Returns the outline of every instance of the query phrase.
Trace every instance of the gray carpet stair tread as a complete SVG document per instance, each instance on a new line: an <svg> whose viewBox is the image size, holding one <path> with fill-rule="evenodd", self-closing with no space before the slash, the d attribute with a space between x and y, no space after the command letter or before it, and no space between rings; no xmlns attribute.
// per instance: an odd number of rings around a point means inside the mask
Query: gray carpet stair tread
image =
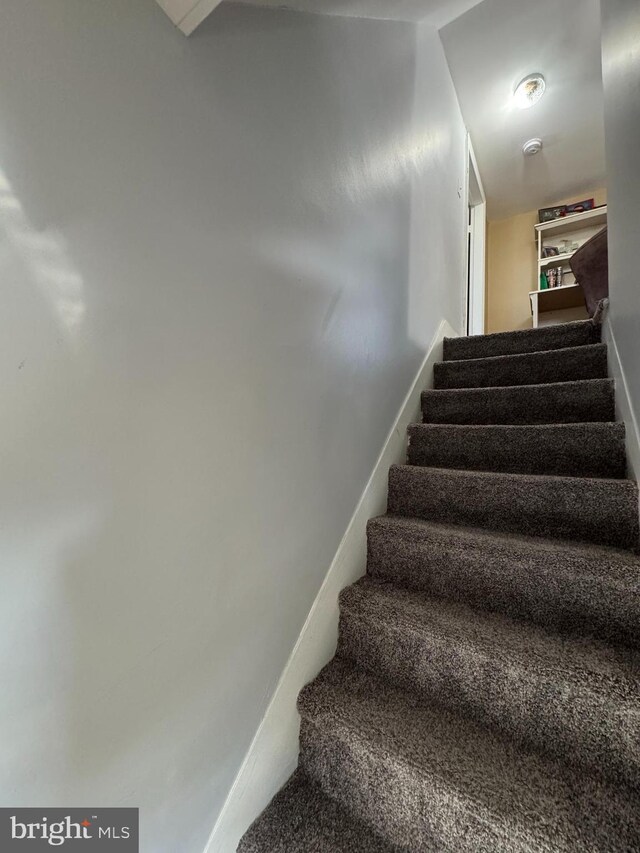
<svg viewBox="0 0 640 853"><path fill-rule="evenodd" d="M601 342L601 325L588 320L531 329L496 333L486 335L452 338L445 338L443 344L443 360L471 359L501 355L544 351L559 348L597 343Z"/></svg>
<svg viewBox="0 0 640 853"><path fill-rule="evenodd" d="M527 747L606 776L614 782L640 786L640 652L591 639L552 634L542 628L498 614L479 611L462 604L448 602L386 583L366 578L342 591L338 656L397 686L470 718Z"/></svg>
<svg viewBox="0 0 640 853"><path fill-rule="evenodd" d="M581 422L615 421L614 381L610 379L593 379L568 382L557 382L532 385L455 389L432 389L422 392L422 412L424 423L481 425L486 424L555 424Z"/></svg>
<svg viewBox="0 0 640 853"><path fill-rule="evenodd" d="M381 516L368 522L367 571L372 577L392 581L398 586L426 592L440 598L457 601L535 623L553 631L599 637L607 641L640 647L640 557L621 549L513 534L394 516Z"/></svg>
<svg viewBox="0 0 640 853"><path fill-rule="evenodd" d="M638 547L638 488L635 482L627 480L532 475L429 468L405 465L392 465L389 472L388 513L462 525L469 525L529 535L571 539L631 549Z"/></svg>
<svg viewBox="0 0 640 853"><path fill-rule="evenodd" d="M576 347L539 352L499 356L467 360L438 362L434 366L434 389L524 385L562 382L602 378L607 378L607 345L600 343Z"/></svg>
<svg viewBox="0 0 640 853"><path fill-rule="evenodd" d="M591 477L624 478L626 473L625 428L623 423L579 423L543 425L451 425L413 424L408 427L408 463L413 465L470 470Z"/></svg>
<svg viewBox="0 0 640 853"><path fill-rule="evenodd" d="M305 771L337 799L389 841L417 853L487 853L587 853L620 853L640 849L640 801L626 786L612 786L585 772L581 773L521 747L464 718L397 689L345 661L336 658L301 693L297 704L302 717L300 762Z"/></svg>
<svg viewBox="0 0 640 853"><path fill-rule="evenodd" d="M237 849L239 853L393 853L398 850L373 833L364 822L354 817L340 805L325 795L319 787L301 771L297 770L246 833Z"/></svg>

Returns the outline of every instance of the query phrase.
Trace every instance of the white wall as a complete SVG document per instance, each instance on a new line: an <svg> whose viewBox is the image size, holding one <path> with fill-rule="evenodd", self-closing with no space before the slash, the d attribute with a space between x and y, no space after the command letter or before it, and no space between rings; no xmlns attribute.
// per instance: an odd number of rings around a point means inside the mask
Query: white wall
<svg viewBox="0 0 640 853"><path fill-rule="evenodd" d="M640 415L640 243L638 236L640 217L640 5L637 0L603 0L601 7L603 30L603 67L607 161L610 285L610 320L636 421Z"/></svg>
<svg viewBox="0 0 640 853"><path fill-rule="evenodd" d="M429 341L443 317L460 329L463 306L463 126L436 32L408 24L370 22L221 6L188 41L175 30L154 0L24 0L0 5L0 400L1 737L1 805L140 805L144 852L201 851Z"/></svg>

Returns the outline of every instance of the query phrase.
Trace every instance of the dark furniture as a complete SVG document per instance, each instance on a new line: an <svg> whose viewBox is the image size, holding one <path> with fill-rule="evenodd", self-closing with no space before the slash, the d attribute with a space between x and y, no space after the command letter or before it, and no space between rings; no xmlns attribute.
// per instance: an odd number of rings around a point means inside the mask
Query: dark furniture
<svg viewBox="0 0 640 853"><path fill-rule="evenodd" d="M583 290L586 308L590 317L594 316L600 301L608 296L608 258L607 227L588 240L570 259L570 266L577 282Z"/></svg>

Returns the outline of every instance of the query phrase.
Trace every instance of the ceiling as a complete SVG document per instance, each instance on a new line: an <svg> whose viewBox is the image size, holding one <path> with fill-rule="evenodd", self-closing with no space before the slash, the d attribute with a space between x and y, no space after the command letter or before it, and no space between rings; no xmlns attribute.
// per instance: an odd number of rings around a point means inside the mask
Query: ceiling
<svg viewBox="0 0 640 853"><path fill-rule="evenodd" d="M440 31L466 124L470 132L488 201L489 219L498 219L548 205L585 190L605 185L605 167L599 0L485 0ZM522 111L512 105L510 96L517 83L529 73L538 71L545 75L548 89L539 104ZM539 155L525 158L521 152L522 144L532 137L542 137L545 146Z"/></svg>
<svg viewBox="0 0 640 853"><path fill-rule="evenodd" d="M226 2L283 9L335 16L406 21L426 21L439 29L480 2L482 0L226 0ZM215 8L221 4L222 0L156 0L177 27L189 36Z"/></svg>
<svg viewBox="0 0 640 853"><path fill-rule="evenodd" d="M480 2L480 0L226 0L226 2L244 3L249 5L269 7L348 17L375 18L389 20L412 21L426 21L439 28L453 20Z"/></svg>

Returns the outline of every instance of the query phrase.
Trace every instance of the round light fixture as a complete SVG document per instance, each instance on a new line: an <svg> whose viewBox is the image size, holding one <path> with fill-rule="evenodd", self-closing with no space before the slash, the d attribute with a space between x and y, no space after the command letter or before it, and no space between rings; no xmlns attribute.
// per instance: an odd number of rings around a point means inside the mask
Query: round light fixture
<svg viewBox="0 0 640 853"><path fill-rule="evenodd" d="M530 108L538 102L544 94L546 87L546 82L544 76L539 73L535 73L529 75L519 82L513 94L515 105L521 109Z"/></svg>
<svg viewBox="0 0 640 853"><path fill-rule="evenodd" d="M533 156L540 152L543 147L543 143L542 139L538 138L534 138L527 141L523 146L522 152L526 156Z"/></svg>

